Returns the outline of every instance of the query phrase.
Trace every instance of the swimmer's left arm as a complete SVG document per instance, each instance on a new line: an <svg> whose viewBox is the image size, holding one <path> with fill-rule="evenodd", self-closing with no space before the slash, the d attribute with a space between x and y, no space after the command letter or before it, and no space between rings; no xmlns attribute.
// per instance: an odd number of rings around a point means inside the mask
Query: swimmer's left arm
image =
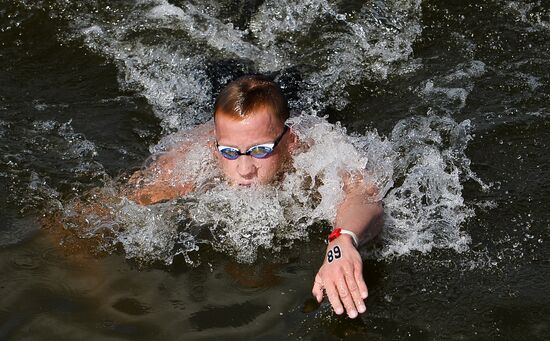
<svg viewBox="0 0 550 341"><path fill-rule="evenodd" d="M171 200L192 191L194 187L192 183L188 182L181 182L174 176L176 165L176 160L185 158L185 152L177 150L163 154L150 165L146 169L135 172L129 179L127 189L127 197L132 200L141 205L147 205L156 203L167 200Z"/></svg>
<svg viewBox="0 0 550 341"><path fill-rule="evenodd" d="M339 315L346 311L349 317L353 318L366 310L364 302L368 295L368 290L363 278L362 269L362 260L351 236L344 234L329 243L325 255L325 259L316 276L312 291L318 302L322 302L324 289L335 312ZM354 232L358 238L359 246L376 236L380 231L382 224L382 215L383 211L382 204L371 200L376 192L376 187L368 184L362 179L358 181L352 181L346 177L344 187L346 194L343 202L338 206L335 226Z"/></svg>

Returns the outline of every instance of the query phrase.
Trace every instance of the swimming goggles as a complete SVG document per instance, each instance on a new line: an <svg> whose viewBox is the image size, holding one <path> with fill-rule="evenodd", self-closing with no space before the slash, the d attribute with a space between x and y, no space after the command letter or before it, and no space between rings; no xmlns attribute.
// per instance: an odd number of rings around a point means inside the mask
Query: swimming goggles
<svg viewBox="0 0 550 341"><path fill-rule="evenodd" d="M272 154L275 148L289 129L289 127L285 125L283 131L276 139L273 143L262 144L254 146L250 148L245 152L241 152L239 149L232 147L220 145L216 142L217 148L224 158L231 160L235 160L242 155L249 155L253 157L258 159L262 159L267 157Z"/></svg>

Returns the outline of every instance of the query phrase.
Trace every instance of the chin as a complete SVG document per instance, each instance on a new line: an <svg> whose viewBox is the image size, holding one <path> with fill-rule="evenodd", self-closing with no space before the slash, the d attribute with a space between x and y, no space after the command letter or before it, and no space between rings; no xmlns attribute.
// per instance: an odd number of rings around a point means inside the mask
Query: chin
<svg viewBox="0 0 550 341"><path fill-rule="evenodd" d="M256 180L252 181L235 181L231 183L235 186L242 187L250 187L266 185L272 182L270 181L265 181Z"/></svg>
<svg viewBox="0 0 550 341"><path fill-rule="evenodd" d="M258 184L258 181L250 180L238 180L228 179L228 183L233 186L240 187L249 187Z"/></svg>
<svg viewBox="0 0 550 341"><path fill-rule="evenodd" d="M255 178L251 180L233 179L228 179L228 181L231 185L239 187L246 187L262 185L267 185L273 182L274 182L275 178L273 177L269 177L271 178Z"/></svg>

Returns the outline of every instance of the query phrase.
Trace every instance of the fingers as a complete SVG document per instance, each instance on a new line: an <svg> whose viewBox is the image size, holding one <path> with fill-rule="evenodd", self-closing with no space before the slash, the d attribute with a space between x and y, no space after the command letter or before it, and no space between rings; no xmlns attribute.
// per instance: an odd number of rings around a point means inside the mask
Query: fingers
<svg viewBox="0 0 550 341"><path fill-rule="evenodd" d="M366 307L363 300L361 286L351 272L342 275L336 284L334 281L327 281L324 285L328 299L336 314L341 315L345 310L350 318L358 317L358 313L362 313L366 311ZM313 286L312 293L319 303L323 300L323 283L320 276L317 275ZM366 286L361 277L361 281L364 288L366 291Z"/></svg>
<svg viewBox="0 0 550 341"><path fill-rule="evenodd" d="M349 317L353 318L357 317L358 313L352 296L346 282L345 278L342 277L337 285L339 297L344 306Z"/></svg>
<svg viewBox="0 0 550 341"><path fill-rule="evenodd" d="M361 265L354 267L354 275L356 283L357 283L360 295L363 300L367 298L368 296L368 289L364 280L362 272L362 265Z"/></svg>
<svg viewBox="0 0 550 341"><path fill-rule="evenodd" d="M346 271L345 276L345 281L350 294L350 297L353 303L353 308L356 308L359 313L362 313L366 311L366 307L363 300L357 279L354 275L355 271ZM348 310L348 314L350 314L350 310ZM351 319L353 317L350 315Z"/></svg>
<svg viewBox="0 0 550 341"><path fill-rule="evenodd" d="M331 283L327 283L325 287L328 298L334 310L337 315L341 315L344 311L344 309L340 300L340 296L339 291L334 284L335 283L329 282Z"/></svg>
<svg viewBox="0 0 550 341"><path fill-rule="evenodd" d="M312 293L313 295L316 299L319 304L322 301L323 297L323 286L322 281L319 275L317 273L315 280L312 290Z"/></svg>

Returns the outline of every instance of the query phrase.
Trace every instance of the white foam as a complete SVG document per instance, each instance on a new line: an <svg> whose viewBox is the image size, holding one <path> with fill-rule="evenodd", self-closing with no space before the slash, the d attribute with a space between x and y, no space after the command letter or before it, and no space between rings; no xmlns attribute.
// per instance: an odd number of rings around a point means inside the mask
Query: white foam
<svg viewBox="0 0 550 341"><path fill-rule="evenodd" d="M209 243L215 248L246 262L254 260L261 248L278 249L307 236L307 229L313 222L333 220L337 206L343 195L340 171L361 169L380 190L376 199L384 198L387 213L382 255L387 256L405 254L414 250L427 251L435 247L465 250L469 237L459 227L472 214L462 199L461 178L471 178L483 184L471 171L464 150L469 139L469 122L456 123L451 118L432 115L411 118L397 123L390 138L382 137L375 131L349 136L342 127L308 115L317 113L329 105L342 110L348 103L348 89L361 87L362 82L382 79L418 68L420 60L409 60L414 42L421 32L421 0L366 2L354 11L345 12L338 3L326 0L288 1L264 1L249 19L248 27L237 28L229 19L220 17L220 5L214 2L176 5L164 0L140 0L121 4L116 13L61 13L72 20L76 37L82 37L89 48L113 60L120 71L119 80L122 88L139 91L148 101L167 132L177 130L179 134L167 136L150 149L154 153L161 153L180 143L189 142L193 146L176 177L198 183L195 192L179 200L144 208L125 200L108 207L114 215L110 222L101 219L96 225L113 232L114 242L123 246L128 256L146 260L161 260L169 263L178 253L186 256L202 243ZM212 73L211 66L226 61L242 63L237 72L271 72L281 75L293 70L299 73L297 99L290 104L302 114L290 120L301 140L312 141L310 149L294 157L295 171L288 174L279 185L260 188L238 189L229 187L223 182L211 156L201 139L189 132L189 128L210 120L216 84L232 79L233 71ZM463 108L473 88L474 80L485 72L485 65L477 60L459 65L445 74L425 81L416 91L431 105L435 103L451 114ZM93 148L79 142L72 151L75 156L93 157Z"/></svg>
<svg viewBox="0 0 550 341"><path fill-rule="evenodd" d="M308 142L310 146L294 156L294 170L286 174L281 183L268 186L245 188L231 187L224 182L208 149L203 149L206 142L192 133L179 133L165 139L159 147L161 151L182 143L191 143L191 152L176 170L174 178L197 183L196 190L180 199L143 208L125 199L108 205L108 211L112 213L108 218L86 217L92 223L80 233L89 236L109 230L114 236L113 242L122 245L128 257L149 261L159 260L170 263L176 255L182 254L190 261L190 253L195 252L200 244L208 243L216 250L227 253L242 262L253 262L261 248L276 252L298 240L306 239L311 225L317 222L333 222L338 204L343 198L342 171L362 171L379 189L377 196L369 200L385 200L386 221L381 252L383 257L406 254L414 250L426 252L434 248L450 248L460 251L466 250L470 238L459 227L473 212L465 205L462 195L461 177L468 177L470 173L464 154L468 139L469 122L456 123L450 118L441 118L431 114L425 117L415 117L401 121L394 129L389 140L372 131L362 135L349 136L341 126L330 124L323 118L306 115L292 118L289 123L302 141ZM107 202L101 198L101 206Z"/></svg>
<svg viewBox="0 0 550 341"><path fill-rule="evenodd" d="M549 18L550 14L550 10L548 8L544 8L544 6L537 6L533 3L528 1L522 0L516 1L510 1L506 2L506 6L504 8L509 10L510 14L514 17L515 20L519 20L530 25L530 30L537 31L550 31L550 22Z"/></svg>
<svg viewBox="0 0 550 341"><path fill-rule="evenodd" d="M251 65L245 72L276 73L299 67L303 90L293 105L297 110L308 110L314 105L319 111L330 104L340 110L348 104L347 87L358 85L363 79L383 79L392 73L406 72L411 69L406 62L412 51L412 44L421 31L420 18L420 1L394 2L373 5L366 4L358 11L347 13L340 10L338 5L325 0L310 0L303 2L285 1L264 1L250 19L249 27L238 29L224 18L219 18L215 3L174 5L165 0L143 0L118 11L128 11L127 15L118 16L116 21L107 20L98 14L82 15L76 12L73 19L78 34L83 36L88 47L115 60L121 71L120 82L123 88L138 89L152 105L156 115L162 120L162 125L169 130L183 129L206 121L210 118L214 94L208 71L210 61L237 59ZM321 33L312 34L313 29Z"/></svg>
<svg viewBox="0 0 550 341"><path fill-rule="evenodd" d="M97 25L92 25L94 26L87 27L82 29L82 33L85 35L103 35L104 33L102 28Z"/></svg>
<svg viewBox="0 0 550 341"><path fill-rule="evenodd" d="M434 248L450 248L460 251L465 251L471 238L459 228L463 222L472 215L472 210L465 205L462 195L462 186L460 177L471 174L468 163L464 161L464 152L469 138L469 120L458 124L449 118L442 118L432 114L424 118L414 117L399 122L392 132L391 142L400 153L400 162L396 169L396 181L402 182L401 186L391 189L384 202L387 212L388 223L390 227L385 230L384 247L382 254L386 256L405 254L413 250L426 252Z"/></svg>
<svg viewBox="0 0 550 341"><path fill-rule="evenodd" d="M180 8L171 4L165 3L156 6L149 11L148 16L153 19L166 19L171 17L175 17L179 19L186 19L185 12Z"/></svg>
<svg viewBox="0 0 550 341"><path fill-rule="evenodd" d="M347 105L347 87L358 84L363 79L384 79L393 71L398 73L398 63L406 60L412 52L412 44L421 31L419 23L420 13L420 1L413 1L406 3L397 3L389 2L377 9L379 18L373 18L373 9L366 3L358 13L340 13L336 5L331 4L325 0L309 0L299 4L289 1L265 2L251 20L250 27L261 45L288 61L283 64L298 65L305 70L304 79L305 89L295 106L302 108L310 108L313 101L320 110L329 105L342 109ZM307 35L309 44L299 44L294 42L303 40ZM291 43L280 43L280 36ZM319 35L312 35L312 30L318 31Z"/></svg>
<svg viewBox="0 0 550 341"><path fill-rule="evenodd" d="M474 60L473 61L459 64L452 70L448 74L433 78L426 81L417 90L420 95L433 107L435 103L443 110L448 113L454 113L462 109L466 106L466 102L469 95L473 89L475 79L480 77L486 72L484 62Z"/></svg>

